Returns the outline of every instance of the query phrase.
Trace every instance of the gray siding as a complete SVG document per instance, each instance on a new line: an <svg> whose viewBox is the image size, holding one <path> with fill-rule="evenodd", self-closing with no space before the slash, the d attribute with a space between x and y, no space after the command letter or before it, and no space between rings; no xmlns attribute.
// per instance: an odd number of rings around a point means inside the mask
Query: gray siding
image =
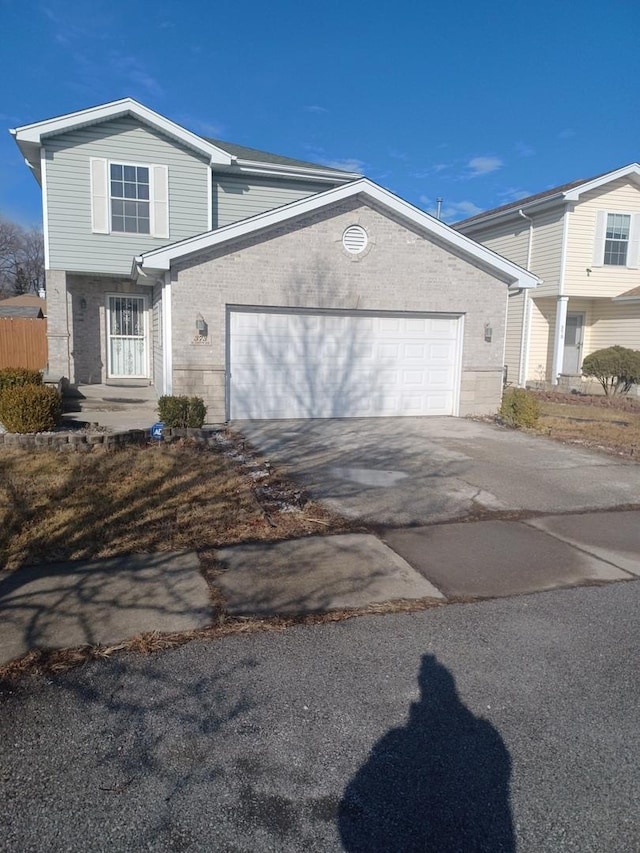
<svg viewBox="0 0 640 853"><path fill-rule="evenodd" d="M217 228L281 206L332 188L333 184L287 180L246 178L241 176L214 176L213 193L213 227Z"/></svg>
<svg viewBox="0 0 640 853"><path fill-rule="evenodd" d="M172 141L132 118L123 118L87 127L47 140L45 145L47 203L49 230L49 268L69 271L129 275L133 256L208 230L208 183L211 174L205 157ZM119 162L138 164L160 164L168 166L170 239L158 239L147 235L95 234L91 230L90 157L106 158Z"/></svg>

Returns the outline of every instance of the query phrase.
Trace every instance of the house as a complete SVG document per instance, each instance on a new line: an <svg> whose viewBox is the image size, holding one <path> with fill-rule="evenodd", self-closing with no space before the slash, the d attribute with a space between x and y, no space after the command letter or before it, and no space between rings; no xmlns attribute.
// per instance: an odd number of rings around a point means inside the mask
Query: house
<svg viewBox="0 0 640 853"><path fill-rule="evenodd" d="M535 287L537 277L359 175L198 136L129 98L14 129L12 135L42 188L49 332L49 369L76 383L148 383L159 393L203 396L212 422L238 418L464 414L494 411L500 401L507 293Z"/></svg>
<svg viewBox="0 0 640 853"><path fill-rule="evenodd" d="M46 317L46 300L40 297L30 294L23 294L11 297L0 300L0 317L13 317L42 319Z"/></svg>
<svg viewBox="0 0 640 853"><path fill-rule="evenodd" d="M456 229L535 273L543 282L534 291L525 290L510 295L505 355L508 380L518 385L544 381L579 387L583 358L591 352L614 344L640 350L640 165L634 164L589 179L575 181L482 213L458 223Z"/></svg>

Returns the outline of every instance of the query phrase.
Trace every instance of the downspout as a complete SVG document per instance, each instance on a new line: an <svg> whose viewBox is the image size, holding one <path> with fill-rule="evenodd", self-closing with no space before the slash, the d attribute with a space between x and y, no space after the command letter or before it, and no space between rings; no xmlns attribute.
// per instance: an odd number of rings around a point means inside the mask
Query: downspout
<svg viewBox="0 0 640 853"><path fill-rule="evenodd" d="M530 305L528 288L525 288L523 294L523 310L519 368L518 381L518 386L523 387L526 383L529 352L530 326ZM518 209L518 215L529 222L528 233L528 241L526 265L526 270L531 271L533 228L533 219L525 214L522 209Z"/></svg>

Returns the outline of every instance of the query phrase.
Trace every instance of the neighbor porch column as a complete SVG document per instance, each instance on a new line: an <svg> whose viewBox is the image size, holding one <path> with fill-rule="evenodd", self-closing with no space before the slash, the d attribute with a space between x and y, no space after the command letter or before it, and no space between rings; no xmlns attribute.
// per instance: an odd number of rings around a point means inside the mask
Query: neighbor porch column
<svg viewBox="0 0 640 853"><path fill-rule="evenodd" d="M568 300L568 296L561 296L557 298L553 359L553 363L551 379L554 385L558 383L558 378L563 369L564 349L565 334Z"/></svg>
<svg viewBox="0 0 640 853"><path fill-rule="evenodd" d="M46 288L48 352L48 372L52 375L66 377L72 384L75 380L73 369L71 355L72 344L70 326L70 296L67 289L66 271L47 269L45 274Z"/></svg>

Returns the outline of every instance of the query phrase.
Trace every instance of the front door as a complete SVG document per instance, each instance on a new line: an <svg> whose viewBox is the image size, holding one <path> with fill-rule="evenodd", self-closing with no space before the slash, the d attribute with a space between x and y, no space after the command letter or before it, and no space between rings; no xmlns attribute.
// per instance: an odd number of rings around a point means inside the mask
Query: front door
<svg viewBox="0 0 640 853"><path fill-rule="evenodd" d="M107 322L108 330L108 378L148 378L147 332L146 327L146 298L142 296L120 295L109 295L108 300Z"/></svg>
<svg viewBox="0 0 640 853"><path fill-rule="evenodd" d="M566 320L563 364L562 373L568 375L577 375L581 374L583 332L584 320L584 314L580 313L568 313Z"/></svg>

